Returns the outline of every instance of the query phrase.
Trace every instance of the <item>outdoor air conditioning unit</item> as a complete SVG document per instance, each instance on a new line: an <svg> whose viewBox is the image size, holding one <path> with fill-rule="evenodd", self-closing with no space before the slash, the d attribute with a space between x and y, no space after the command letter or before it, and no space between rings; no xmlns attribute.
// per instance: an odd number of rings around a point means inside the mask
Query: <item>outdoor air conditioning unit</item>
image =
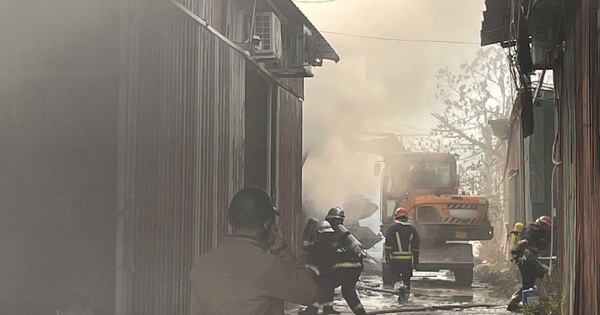
<svg viewBox="0 0 600 315"><path fill-rule="evenodd" d="M281 23L278 17L272 12L260 12L255 14L254 29L254 35L258 35L261 41L252 57L258 60L280 60L282 56L282 38Z"/></svg>

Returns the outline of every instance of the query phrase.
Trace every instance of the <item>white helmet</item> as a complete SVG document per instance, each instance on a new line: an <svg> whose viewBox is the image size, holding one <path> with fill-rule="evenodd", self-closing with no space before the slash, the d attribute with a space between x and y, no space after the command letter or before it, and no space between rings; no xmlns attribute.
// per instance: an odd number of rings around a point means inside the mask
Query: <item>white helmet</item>
<svg viewBox="0 0 600 315"><path fill-rule="evenodd" d="M335 232L332 226L329 222L325 220L322 220L318 222L316 226L316 229L318 233L333 233Z"/></svg>

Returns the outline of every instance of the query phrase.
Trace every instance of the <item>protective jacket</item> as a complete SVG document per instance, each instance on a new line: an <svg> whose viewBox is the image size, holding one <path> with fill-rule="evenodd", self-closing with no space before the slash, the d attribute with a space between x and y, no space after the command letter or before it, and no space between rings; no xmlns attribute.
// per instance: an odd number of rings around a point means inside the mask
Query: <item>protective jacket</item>
<svg viewBox="0 0 600 315"><path fill-rule="evenodd" d="M416 228L407 222L397 222L389 228L386 234L385 246L386 258L391 262L406 262L407 264L418 263L419 259L420 240Z"/></svg>
<svg viewBox="0 0 600 315"><path fill-rule="evenodd" d="M536 223L531 223L519 233L520 239L519 243L510 251L513 256L511 260L515 262L519 268L522 280L522 286L513 295L508 306L507 310L516 310L518 305L521 300L523 291L535 286L536 278L543 278L548 271L548 267L541 263L538 259L540 252L548 247L551 235L551 231L540 228Z"/></svg>
<svg viewBox="0 0 600 315"><path fill-rule="evenodd" d="M309 305L316 301L316 286L310 274L291 252L287 247L277 253L273 253L261 246L259 241L253 238L242 236L227 236L217 248L202 255L190 273L192 286L191 305L191 315L284 315L284 301L300 304Z"/></svg>
<svg viewBox="0 0 600 315"><path fill-rule="evenodd" d="M311 246L306 248L306 261L308 266L316 269L316 275L326 274L333 271L333 267L337 261L337 253L333 243L334 239L334 235L330 234L317 238Z"/></svg>
<svg viewBox="0 0 600 315"><path fill-rule="evenodd" d="M515 248L510 252L513 256L513 260L518 261L523 257L530 259L537 259L540 252L548 248L551 236L551 231L543 229L534 223L530 223L527 227L522 230L520 234L520 240Z"/></svg>
<svg viewBox="0 0 600 315"><path fill-rule="evenodd" d="M362 250L362 245L357 241L355 237L347 231L344 226L340 224L334 227L336 231L332 246L334 249L334 262L333 269L344 268L362 268L363 257L356 253L353 247L358 247Z"/></svg>

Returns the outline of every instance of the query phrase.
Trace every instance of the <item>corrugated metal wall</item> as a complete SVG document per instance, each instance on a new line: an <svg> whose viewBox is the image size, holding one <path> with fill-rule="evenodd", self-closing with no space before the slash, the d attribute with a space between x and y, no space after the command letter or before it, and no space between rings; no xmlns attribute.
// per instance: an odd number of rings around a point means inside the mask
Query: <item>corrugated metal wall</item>
<svg viewBox="0 0 600 315"><path fill-rule="evenodd" d="M575 190L576 196L577 219L576 227L577 261L574 267L577 271L575 294L574 298L575 314L600 314L600 309L600 264L600 230L598 226L600 219L600 169L598 151L598 141L599 129L598 118L600 101L598 87L600 80L599 72L598 39L598 0L582 0L576 12L575 29L574 63L575 79L575 144L576 184Z"/></svg>
<svg viewBox="0 0 600 315"><path fill-rule="evenodd" d="M130 88L136 90L128 103L130 115L127 132L130 136L120 135L128 140L127 146L131 162L126 169L131 187L125 196L129 211L133 212L130 234L126 223L123 233L132 237L132 252L130 264L131 292L129 297L121 297L129 307L124 312L134 314L187 314L189 305L189 287L188 274L199 255L215 246L227 232L226 210L231 197L243 184L244 91L245 57L180 10L163 0L139 2L139 23L137 27L137 55L132 64L138 82Z"/></svg>
<svg viewBox="0 0 600 315"><path fill-rule="evenodd" d="M304 220L301 210L302 102L298 97L303 91L303 79L285 80L286 88L278 87L277 82L222 37L209 30L196 15L204 1L183 1L181 7L162 0L136 2L132 7L135 13L122 41L128 43L130 69L128 77L127 101L122 106L120 136L121 178L123 214L120 218L121 261L117 263L125 270L119 273L117 288L124 296L117 296L117 314L187 314L189 305L189 271L201 254L215 247L230 230L225 217L229 199L244 183L245 78L249 66L262 75L257 78L275 86L276 91L273 112L275 116L276 138L273 163L277 172L276 201L281 213L280 224L291 246L299 249Z"/></svg>
<svg viewBox="0 0 600 315"><path fill-rule="evenodd" d="M302 102L296 96L285 90L279 87L278 126L278 172L277 199L278 207L281 211L280 224L287 240L296 253L300 253L303 228L306 222L302 212L302 118ZM284 83L300 94L303 90L303 79L289 79L284 81Z"/></svg>
<svg viewBox="0 0 600 315"><path fill-rule="evenodd" d="M559 250L565 307L565 314L600 314L600 304L598 298L600 291L600 242L600 231L597 226L600 221L600 132L599 112L600 98L598 88L600 80L600 71L598 11L600 7L597 0L583 0L573 4L573 15L567 14L566 50L562 60L562 66L558 73L559 109L562 151L562 168L560 174L563 180L561 185L563 193L561 197L563 209L558 223L561 229L561 236Z"/></svg>

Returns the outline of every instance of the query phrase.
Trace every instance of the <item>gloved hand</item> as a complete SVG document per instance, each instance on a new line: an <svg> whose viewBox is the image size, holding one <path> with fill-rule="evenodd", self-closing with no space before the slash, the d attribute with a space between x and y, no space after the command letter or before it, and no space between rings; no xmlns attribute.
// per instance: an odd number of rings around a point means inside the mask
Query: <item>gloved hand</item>
<svg viewBox="0 0 600 315"><path fill-rule="evenodd" d="M385 262L389 264L390 262L390 255L387 251L384 256L384 258Z"/></svg>
<svg viewBox="0 0 600 315"><path fill-rule="evenodd" d="M514 248L510 250L510 254L514 257L517 257L523 255L523 251L517 248Z"/></svg>
<svg viewBox="0 0 600 315"><path fill-rule="evenodd" d="M417 269L417 267L419 263L420 262L416 259L414 259L412 263L412 267L413 269Z"/></svg>
<svg viewBox="0 0 600 315"><path fill-rule="evenodd" d="M273 224L270 231L269 232L269 249L272 253L277 254L284 250L284 249L288 248L286 240L283 237L281 232L275 224Z"/></svg>

